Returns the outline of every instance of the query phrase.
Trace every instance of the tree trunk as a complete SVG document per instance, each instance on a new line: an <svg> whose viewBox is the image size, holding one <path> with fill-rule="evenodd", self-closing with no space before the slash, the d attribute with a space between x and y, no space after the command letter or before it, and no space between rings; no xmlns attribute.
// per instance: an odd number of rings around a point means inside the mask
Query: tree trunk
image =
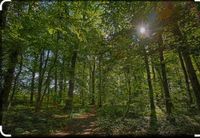
<svg viewBox="0 0 200 138"><path fill-rule="evenodd" d="M31 87L30 101L31 106L33 103L33 99L35 87L35 77L36 71L36 67L37 61L36 63L37 59L36 57L35 60L33 67L32 72Z"/></svg>
<svg viewBox="0 0 200 138"><path fill-rule="evenodd" d="M60 71L60 77L59 81L60 79L59 84L59 105L62 101L62 94L63 90L64 86L63 88L64 82L64 67L65 63L63 58L63 60L62 67Z"/></svg>
<svg viewBox="0 0 200 138"><path fill-rule="evenodd" d="M69 78L69 82L68 95L68 99L67 97L65 108L66 112L70 112L69 113L72 111L73 101L73 93L74 89L75 75L75 68L77 56L77 52L75 49L72 54L72 57L70 63Z"/></svg>
<svg viewBox="0 0 200 138"><path fill-rule="evenodd" d="M102 67L101 60L102 56L100 54L99 59L99 95L98 106L101 107L102 107Z"/></svg>
<svg viewBox="0 0 200 138"><path fill-rule="evenodd" d="M36 102L35 112L36 110L36 112L39 111L39 103L41 96L42 86L43 78L42 74L42 70L43 60L44 52L43 49L40 55L39 64L40 62L39 69L39 75L38 90Z"/></svg>
<svg viewBox="0 0 200 138"><path fill-rule="evenodd" d="M0 32L1 30L0 35L0 125L2 125L3 113L3 99L2 95L4 94L2 94L3 88L3 77L4 79L3 72L3 57L4 53L3 52L2 37L2 32L6 25L6 15L8 7L8 6L9 5L5 4L3 9L0 13Z"/></svg>
<svg viewBox="0 0 200 138"><path fill-rule="evenodd" d="M151 70L152 68L153 77L154 83L156 80L156 76L155 72L154 63L152 62L151 61L152 66Z"/></svg>
<svg viewBox="0 0 200 138"><path fill-rule="evenodd" d="M184 63L181 52L180 51L179 49L178 51L179 57L181 65L184 75L185 79L186 89L188 97L188 105L191 105L193 101L192 96L190 89L189 79L188 76Z"/></svg>
<svg viewBox="0 0 200 138"><path fill-rule="evenodd" d="M125 78L127 85L128 99L128 101L126 105L126 109L124 114L121 120L123 121L127 115L129 111L131 102L131 81L130 72L130 68L131 67L127 66L127 71L125 73Z"/></svg>
<svg viewBox="0 0 200 138"><path fill-rule="evenodd" d="M23 63L23 55L21 55L20 64L19 70L15 77L14 82L13 89L10 97L8 109L10 108L14 97L17 86L18 79L20 74L21 74Z"/></svg>
<svg viewBox="0 0 200 138"><path fill-rule="evenodd" d="M151 78L149 65L148 56L146 52L145 47L143 44L142 46L144 57L145 65L146 69L147 81L148 81L149 93L148 92L149 96L150 103L151 115L151 119L150 124L151 126L155 126L157 121L157 117L156 114L154 101L153 90Z"/></svg>
<svg viewBox="0 0 200 138"><path fill-rule="evenodd" d="M96 65L95 61L96 63L95 58L94 56L93 66L92 71L92 77L91 75L92 79L92 96L91 105L95 105L95 73L96 69Z"/></svg>
<svg viewBox="0 0 200 138"><path fill-rule="evenodd" d="M165 102L167 114L167 117L170 117L171 116L172 108L173 105L171 99L169 91L168 82L166 71L166 66L164 62L166 61L164 61L163 50L162 37L161 35L157 36L159 37L159 49L160 47L159 54L160 62L161 70L162 78L162 82L165 98Z"/></svg>
<svg viewBox="0 0 200 138"><path fill-rule="evenodd" d="M51 65L48 71L47 77L44 85L45 85L44 91L40 99L39 103L39 107L42 107L42 103L45 95L46 95L47 90L49 89L51 76L52 71L55 66L57 59L57 55L58 57L57 53L58 52L56 52L53 64Z"/></svg>
<svg viewBox="0 0 200 138"><path fill-rule="evenodd" d="M187 50L184 50L183 53L183 58L185 62L187 70L191 83L191 84L193 88L194 93L195 93L197 105L200 111L200 85L197 77L192 63L191 58Z"/></svg>
<svg viewBox="0 0 200 138"><path fill-rule="evenodd" d="M42 89L44 76L46 69L49 58L50 50L48 50L47 56L45 62L44 59L45 55L45 51L43 48L40 55L39 63L40 61L39 70L39 76L38 93L36 101L36 105L35 110L37 113L40 109L40 104ZM44 68L43 66L44 63Z"/></svg>
<svg viewBox="0 0 200 138"><path fill-rule="evenodd" d="M179 28L178 23L174 26L174 28L173 33L178 36L179 36L179 40L182 42L182 46L180 47L179 47L182 53L183 59L185 63L187 72L188 72L188 75L190 79L193 90L195 95L197 107L198 107L198 110L200 110L200 85L195 71L192 62L189 51L189 46L186 41L187 40L184 35L183 36Z"/></svg>
<svg viewBox="0 0 200 138"><path fill-rule="evenodd" d="M55 103L59 102L58 101L58 98L57 100L58 96L58 91L57 93L58 85L58 79L57 75L58 77L57 72L57 64L56 66L57 62L55 65L54 79L55 80L54 85L54 91L56 96L54 97L56 98Z"/></svg>
<svg viewBox="0 0 200 138"><path fill-rule="evenodd" d="M1 90L0 97L0 120L1 118L0 122L2 125L3 111L7 109L8 103L8 98L11 90L13 78L14 78L14 73L15 69L18 59L19 51L20 51L18 46L13 46L11 50L11 53L9 54L8 67L4 77L5 78L2 91Z"/></svg>
<svg viewBox="0 0 200 138"><path fill-rule="evenodd" d="M85 100L84 96L84 92L83 85L80 91L80 94L81 106L84 106L85 105L85 101L83 100ZM85 79L85 69L86 63L84 63L83 68L82 75L82 79Z"/></svg>

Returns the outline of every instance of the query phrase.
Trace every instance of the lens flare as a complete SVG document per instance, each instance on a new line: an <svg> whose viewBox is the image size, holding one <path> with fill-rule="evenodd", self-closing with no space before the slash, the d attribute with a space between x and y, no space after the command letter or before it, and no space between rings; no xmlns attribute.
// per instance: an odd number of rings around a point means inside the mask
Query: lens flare
<svg viewBox="0 0 200 138"><path fill-rule="evenodd" d="M146 30L144 27L140 27L140 33L143 34L147 31Z"/></svg>

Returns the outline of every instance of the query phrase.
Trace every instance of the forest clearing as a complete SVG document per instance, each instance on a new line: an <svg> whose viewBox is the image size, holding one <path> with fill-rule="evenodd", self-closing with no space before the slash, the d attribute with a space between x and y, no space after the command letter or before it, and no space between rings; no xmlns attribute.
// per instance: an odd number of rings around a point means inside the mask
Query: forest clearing
<svg viewBox="0 0 200 138"><path fill-rule="evenodd" d="M52 137L67 136L119 136L123 135L138 136L171 136L200 134L200 3L189 1L78 1L47 0L28 1L14 0L5 4L1 13L0 71L0 124L3 128L3 132L14 136L48 136Z"/></svg>

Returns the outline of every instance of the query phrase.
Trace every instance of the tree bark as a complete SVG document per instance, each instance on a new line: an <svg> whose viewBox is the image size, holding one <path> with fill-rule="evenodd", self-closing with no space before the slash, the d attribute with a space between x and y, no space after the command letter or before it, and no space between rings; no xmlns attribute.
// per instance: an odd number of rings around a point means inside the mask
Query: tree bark
<svg viewBox="0 0 200 138"><path fill-rule="evenodd" d="M163 54L163 49L162 38L161 34L157 37L159 37L159 49L160 47L159 53L160 63L162 78L162 82L165 98L165 102L167 114L168 117L172 116L171 115L173 105L171 99L170 93L169 92L169 88L167 76L166 71L166 67Z"/></svg>
<svg viewBox="0 0 200 138"><path fill-rule="evenodd" d="M4 77L5 78L2 91L1 90L0 97L1 97L0 100L0 104L1 104L0 108L1 114L0 112L1 119L0 117L1 121L2 124L2 121L3 111L7 109L8 105L8 98L12 87L12 83L13 81L15 68L17 63L18 59L19 52L20 50L18 46L15 46L11 48L11 51L9 55L8 66L7 70Z"/></svg>
<svg viewBox="0 0 200 138"><path fill-rule="evenodd" d="M23 64L23 55L21 55L20 64L19 70L15 77L14 82L13 89L10 97L8 109L10 108L14 97L15 93L17 87L18 79L21 73Z"/></svg>
<svg viewBox="0 0 200 138"><path fill-rule="evenodd" d="M3 58L4 52L2 51L4 51L2 43L2 32L4 29L6 25L6 13L8 9L8 5L6 4L5 4L3 9L0 13L0 32L1 30L0 35L0 125L2 125L3 113L3 98L2 96L4 76L3 75Z"/></svg>
<svg viewBox="0 0 200 138"><path fill-rule="evenodd" d="M186 89L188 97L188 104L191 105L193 101L192 96L190 89L189 79L188 76L184 63L181 52L182 51L178 50L179 57L181 65L184 75L186 87Z"/></svg>
<svg viewBox="0 0 200 138"><path fill-rule="evenodd" d="M96 65L95 61L96 63L95 58L94 56L93 64L92 73L92 77L91 75L92 79L92 96L91 105L95 105L95 73L96 69Z"/></svg>
<svg viewBox="0 0 200 138"><path fill-rule="evenodd" d="M36 105L35 110L37 113L40 109L40 103L42 91L43 82L44 76L46 69L49 57L50 50L48 50L47 56L45 62L44 59L45 55L45 51L43 48L40 55L39 63L40 61L39 70L39 76L38 93L36 101ZM44 68L43 66L44 63Z"/></svg>
<svg viewBox="0 0 200 138"><path fill-rule="evenodd" d="M150 125L152 126L156 126L155 125L157 121L157 117L156 114L154 101L153 90L151 78L149 63L148 58L147 52L146 52L144 44L142 44L142 46L144 57L146 72L148 84L149 89L149 93L147 94L149 94L150 106L151 112L151 116L150 114L151 118Z"/></svg>
<svg viewBox="0 0 200 138"><path fill-rule="evenodd" d="M63 61L62 66L60 72L59 86L59 105L62 101L62 93L64 88L63 84L64 86L64 69L65 63L63 58Z"/></svg>
<svg viewBox="0 0 200 138"><path fill-rule="evenodd" d="M46 80L44 84L45 86L44 91L41 97L38 105L40 106L38 107L42 107L42 103L45 95L46 95L47 90L49 89L51 76L52 71L55 66L57 59L58 54L56 53L59 51L56 51L56 52L53 64L50 66L48 72Z"/></svg>
<svg viewBox="0 0 200 138"><path fill-rule="evenodd" d="M30 104L33 104L34 93L35 89L35 80L36 68L37 62L36 61L38 60L38 56L37 58L35 54L35 60L33 64L32 73L31 85L31 89L30 100Z"/></svg>
<svg viewBox="0 0 200 138"><path fill-rule="evenodd" d="M80 94L81 106L84 106L85 105L85 101L83 100L85 100L84 96L84 92L83 85L80 91ZM82 73L82 79L85 79L85 69L86 63L84 63Z"/></svg>
<svg viewBox="0 0 200 138"><path fill-rule="evenodd" d="M100 54L99 59L99 95L98 106L101 107L102 107L102 66L101 61L102 63L101 59L102 61L102 57Z"/></svg>
<svg viewBox="0 0 200 138"><path fill-rule="evenodd" d="M73 101L73 93L74 89L75 75L75 68L77 56L77 52L75 49L72 54L71 60L70 63L69 78L69 84L68 93L68 97L66 101L65 108L66 111L70 113L72 111Z"/></svg>
<svg viewBox="0 0 200 138"><path fill-rule="evenodd" d="M181 32L181 30L179 28L178 23L176 24L175 25L173 29L173 33L179 37L179 41L183 42L182 43L182 46L179 47L182 53L183 59L185 63L187 72L188 72L188 75L190 79L193 90L195 95L196 101L197 106L199 111L200 111L200 85L195 71L192 62L189 51L190 49L185 37Z"/></svg>

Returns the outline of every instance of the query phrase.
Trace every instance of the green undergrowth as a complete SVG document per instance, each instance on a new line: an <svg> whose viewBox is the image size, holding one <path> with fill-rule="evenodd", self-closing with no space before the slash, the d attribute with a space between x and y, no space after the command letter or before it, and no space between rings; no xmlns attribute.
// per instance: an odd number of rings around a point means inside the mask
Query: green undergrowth
<svg viewBox="0 0 200 138"><path fill-rule="evenodd" d="M182 135L193 135L199 133L200 133L200 115L194 111L193 113L189 112L182 112L182 113L175 110L173 114L174 120L170 121L166 120L166 118L165 113L164 113L158 109L156 109L157 115L157 123L156 127L157 129L153 131L149 128L151 128L149 121L150 121L149 113L134 112L137 111L133 106L126 115L127 116L123 119L122 119L125 112L123 109L125 109L125 106L124 108L119 106L108 106L102 108L98 110L98 122L99 130L102 134L107 135L132 135L136 136L157 135L165 136Z"/></svg>
<svg viewBox="0 0 200 138"><path fill-rule="evenodd" d="M84 107L75 106L73 109L72 113L68 114L63 110L63 107L54 107L42 108L39 112L35 113L35 109L33 106L21 105L11 107L7 112L4 113L4 119L5 121L3 122L4 126L4 131L13 135L13 136L28 135L35 135L46 136L51 134L58 130L62 130L70 120L77 116L86 112L90 111L90 107Z"/></svg>

